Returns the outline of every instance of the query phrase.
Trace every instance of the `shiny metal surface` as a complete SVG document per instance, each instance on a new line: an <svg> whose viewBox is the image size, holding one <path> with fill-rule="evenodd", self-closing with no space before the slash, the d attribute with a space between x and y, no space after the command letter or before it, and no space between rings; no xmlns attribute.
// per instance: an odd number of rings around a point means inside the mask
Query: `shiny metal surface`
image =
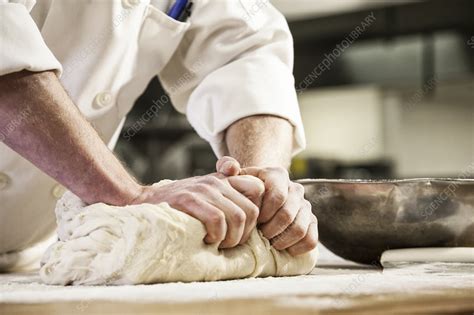
<svg viewBox="0 0 474 315"><path fill-rule="evenodd" d="M419 179L397 180L340 180L306 179L297 181L305 187L305 196L311 203L319 222L320 241L333 252L342 257L354 261L367 264L377 264L383 251L389 249L419 247L474 246L474 179Z"/></svg>

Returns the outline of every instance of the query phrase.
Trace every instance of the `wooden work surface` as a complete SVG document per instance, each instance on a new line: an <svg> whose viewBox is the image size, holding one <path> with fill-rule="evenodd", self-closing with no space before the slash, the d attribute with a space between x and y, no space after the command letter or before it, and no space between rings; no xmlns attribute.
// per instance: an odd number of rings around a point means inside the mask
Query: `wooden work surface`
<svg viewBox="0 0 474 315"><path fill-rule="evenodd" d="M148 285L106 287L102 286L86 287L73 287L49 286L42 284L36 273L0 275L0 314L176 314L349 314L353 313L366 314L474 314L474 275L473 264L426 264L382 271L378 269L331 258L322 260L316 269L309 275L296 277L252 279L194 283L175 283Z"/></svg>
<svg viewBox="0 0 474 315"><path fill-rule="evenodd" d="M474 299L471 291L446 290L429 294L417 293L369 295L364 295L347 297L343 296L299 295L291 296L293 304L301 301L301 305L286 305L280 302L291 297L280 297L260 299L234 299L210 302L170 303L132 303L101 301L96 301L81 305L76 302L36 304L0 304L0 314L33 314L37 315L50 314L172 314L227 314L231 315L250 314L351 314L359 313L366 314L472 314L474 310ZM323 307L317 307L319 299L338 298L347 305L339 308Z"/></svg>

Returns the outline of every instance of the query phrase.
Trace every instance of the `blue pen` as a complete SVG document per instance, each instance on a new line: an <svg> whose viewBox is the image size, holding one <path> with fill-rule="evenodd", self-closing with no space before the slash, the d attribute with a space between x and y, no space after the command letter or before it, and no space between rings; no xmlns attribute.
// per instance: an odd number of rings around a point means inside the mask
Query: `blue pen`
<svg viewBox="0 0 474 315"><path fill-rule="evenodd" d="M174 4L172 5L167 14L171 17L177 20L181 15L185 8L188 3L188 0L176 0Z"/></svg>

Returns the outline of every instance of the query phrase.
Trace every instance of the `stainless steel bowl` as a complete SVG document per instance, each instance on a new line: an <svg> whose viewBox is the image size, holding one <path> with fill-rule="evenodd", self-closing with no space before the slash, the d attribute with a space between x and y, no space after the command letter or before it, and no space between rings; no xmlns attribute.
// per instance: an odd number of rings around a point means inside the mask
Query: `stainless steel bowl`
<svg viewBox="0 0 474 315"><path fill-rule="evenodd" d="M422 247L466 246L474 248L474 179L418 179L396 180L342 180L307 179L297 181L305 187L305 196L311 203L319 222L320 241L334 253L342 257L359 263L372 264L378 263L382 252L388 249Z"/></svg>

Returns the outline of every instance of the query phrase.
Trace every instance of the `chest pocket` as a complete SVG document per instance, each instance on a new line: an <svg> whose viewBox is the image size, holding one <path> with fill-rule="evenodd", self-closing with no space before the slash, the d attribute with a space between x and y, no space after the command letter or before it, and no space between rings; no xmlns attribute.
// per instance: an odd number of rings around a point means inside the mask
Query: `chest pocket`
<svg viewBox="0 0 474 315"><path fill-rule="evenodd" d="M170 17L165 13L159 10L152 5L148 5L138 39L138 52L136 60L136 70L133 79L125 84L121 90L117 100L120 116L125 116L131 108L136 98L141 94L151 78L159 73L163 69L177 49L190 25L190 22L180 22Z"/></svg>

